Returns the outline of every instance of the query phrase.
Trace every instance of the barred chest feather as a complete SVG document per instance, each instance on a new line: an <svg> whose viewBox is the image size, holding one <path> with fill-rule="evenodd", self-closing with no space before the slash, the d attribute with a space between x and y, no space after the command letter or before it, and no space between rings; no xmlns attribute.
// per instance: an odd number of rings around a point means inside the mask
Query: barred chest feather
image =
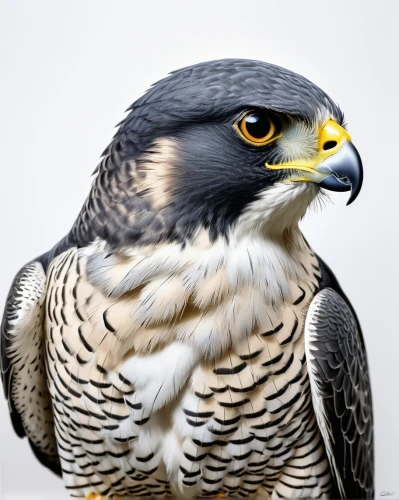
<svg viewBox="0 0 399 500"><path fill-rule="evenodd" d="M48 279L46 331L47 366L55 416L57 437L65 481L74 496L84 496L88 491L126 496L177 494L187 498L197 495L253 495L293 498L323 496L331 487L329 467L314 415L304 353L303 332L307 308L318 287L320 275L317 260L298 232L290 240L268 241L253 237L210 242L205 232L199 233L193 243L183 248L178 243L149 248L128 249L120 253L108 253L101 241L85 249L72 249L59 256L50 266Z"/></svg>

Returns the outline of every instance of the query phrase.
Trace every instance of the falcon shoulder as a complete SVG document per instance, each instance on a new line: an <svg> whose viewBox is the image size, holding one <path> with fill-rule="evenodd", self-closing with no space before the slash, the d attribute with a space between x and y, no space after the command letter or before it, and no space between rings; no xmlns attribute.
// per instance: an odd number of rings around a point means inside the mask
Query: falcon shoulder
<svg viewBox="0 0 399 500"><path fill-rule="evenodd" d="M34 261L23 267L16 276L12 285L7 299L1 327L0 341L1 347L0 367L5 396L8 401L10 414L13 426L19 437L27 436L37 459L60 476L61 474L54 430L54 422L50 396L47 388L44 349L43 309L45 305L45 293L46 277L41 262Z"/></svg>
<svg viewBox="0 0 399 500"><path fill-rule="evenodd" d="M322 274L321 289L311 302L307 315L305 327L305 347L312 393L312 398L317 420L322 434L336 487L340 498L357 499L374 497L373 417L371 391L365 346L360 326L354 310L339 285L333 273L319 257Z"/></svg>

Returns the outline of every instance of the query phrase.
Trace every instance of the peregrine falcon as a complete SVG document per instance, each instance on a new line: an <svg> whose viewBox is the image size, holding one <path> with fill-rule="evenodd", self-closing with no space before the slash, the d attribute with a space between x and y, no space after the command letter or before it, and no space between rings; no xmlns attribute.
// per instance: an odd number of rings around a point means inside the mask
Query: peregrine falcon
<svg viewBox="0 0 399 500"><path fill-rule="evenodd" d="M132 105L96 169L92 188L70 232L49 251L24 266L17 275L8 296L1 329L1 367L4 389L16 434L27 437L37 458L62 477L72 498L171 496L178 498L246 496L269 498L373 498L373 426L371 394L365 346L357 316L329 267L312 250L297 226L307 209L328 191L350 191L349 203L355 200L362 186L362 163L346 129L342 110L316 85L291 71L259 61L230 59L197 64L174 72L151 88Z"/></svg>

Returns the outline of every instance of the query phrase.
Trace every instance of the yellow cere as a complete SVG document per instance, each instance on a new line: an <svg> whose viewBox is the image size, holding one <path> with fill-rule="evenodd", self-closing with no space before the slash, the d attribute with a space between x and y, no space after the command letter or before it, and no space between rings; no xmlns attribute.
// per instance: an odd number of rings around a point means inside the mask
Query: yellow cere
<svg viewBox="0 0 399 500"><path fill-rule="evenodd" d="M294 178L289 180L315 181L313 175L318 177L321 175L326 176L318 172L316 168L321 162L341 149L342 145L347 141L352 141L350 136L344 128L334 121L330 119L320 128L318 147L318 151L314 158L303 160L299 160L283 163L273 165L266 163L266 167L273 170L290 169L300 170L308 173L307 177Z"/></svg>

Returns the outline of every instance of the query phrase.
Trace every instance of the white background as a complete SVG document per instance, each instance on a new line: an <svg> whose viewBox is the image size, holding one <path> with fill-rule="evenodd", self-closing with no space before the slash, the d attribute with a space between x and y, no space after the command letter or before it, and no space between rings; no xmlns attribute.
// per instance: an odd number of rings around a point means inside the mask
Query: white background
<svg viewBox="0 0 399 500"><path fill-rule="evenodd" d="M0 303L4 302L14 274L27 261L48 249L69 230L89 189L90 176L125 109L153 83L172 70L201 61L226 57L241 57L268 61L291 69L309 78L325 90L344 110L351 134L364 162L365 182L361 195L353 205L345 207L346 195L333 195L334 202L322 212L308 215L303 225L306 237L334 270L358 312L363 327L368 350L374 398L376 451L376 498L382 490L396 492L391 498L399 498L399 370L398 239L399 130L398 107L399 1L275 1L269 0L177 2L140 2L132 0L8 0L1 3L0 154ZM35 460L25 440L19 440L12 431L5 403L1 397L1 499L45 499L66 498L61 482Z"/></svg>

